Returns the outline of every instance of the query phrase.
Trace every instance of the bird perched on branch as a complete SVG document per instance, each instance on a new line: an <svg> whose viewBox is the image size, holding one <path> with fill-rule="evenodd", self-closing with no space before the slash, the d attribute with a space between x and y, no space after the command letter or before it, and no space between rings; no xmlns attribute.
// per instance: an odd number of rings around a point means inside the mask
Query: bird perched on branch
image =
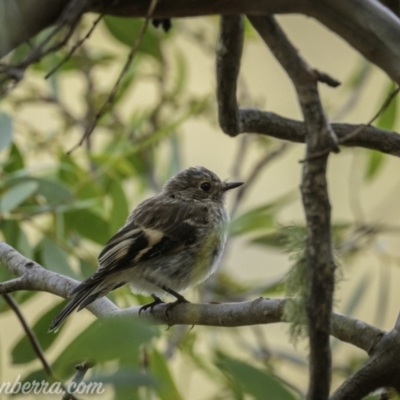
<svg viewBox="0 0 400 400"><path fill-rule="evenodd" d="M70 301L51 324L50 330L57 329L67 316L76 309L81 310L97 299L106 295L111 291L126 284L130 284L133 292L149 294L154 298L153 302L142 307L141 311L163 302L159 296L170 295L176 298L175 302L169 304L167 311L176 304L188 301L179 293L203 281L216 270L226 239L226 227L229 217L224 204L227 191L241 186L243 182L222 182L217 175L203 167L194 167L180 172L166 183L161 193L140 203L128 218L126 223L108 242L98 257L99 269L73 290Z"/></svg>

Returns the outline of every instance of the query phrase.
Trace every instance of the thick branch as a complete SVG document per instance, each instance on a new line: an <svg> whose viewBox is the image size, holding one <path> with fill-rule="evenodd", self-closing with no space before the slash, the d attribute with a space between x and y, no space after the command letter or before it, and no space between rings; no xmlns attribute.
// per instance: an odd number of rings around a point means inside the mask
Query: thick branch
<svg viewBox="0 0 400 400"><path fill-rule="evenodd" d="M400 79L400 20L388 9L374 0L300 0L296 1L288 0L222 0L218 1L210 0L161 0L154 13L155 18L168 18L197 16L217 14L224 15L236 15L240 14L255 15L290 13L301 13L315 18L347 41L370 61L380 67L394 80L399 83ZM50 25L61 12L67 0L15 0L11 2L4 0L0 0L0 20L0 57L5 55L19 44L25 41L41 30ZM107 0L93 0L87 10L112 15L139 17L145 17L149 6L149 0L121 0L113 3Z"/></svg>
<svg viewBox="0 0 400 400"><path fill-rule="evenodd" d="M243 46L244 30L243 16L222 16L220 26L220 35L217 48L216 61L218 114L220 126L224 132L231 136L235 136L241 132L239 112L236 96L237 80L240 68L240 64Z"/></svg>
<svg viewBox="0 0 400 400"><path fill-rule="evenodd" d="M152 323L172 325L182 324L187 325L202 325L227 327L284 322L283 313L286 300L281 298L273 299L260 298L253 301L238 303L216 304L180 304L170 310L169 317L165 315L166 305L159 305L153 308L153 312L143 311L142 316L148 318ZM26 258L4 242L0 242L0 262L10 271L26 282L21 289L26 290L44 291L65 298L80 283L70 278L45 269L38 264ZM340 314L333 314L332 321L332 335L343 341L350 343L368 352L384 332L365 323ZM95 301L86 308L99 318L120 315L127 315L138 318L140 307L133 307L122 310L115 306L111 301L104 297ZM6 293L4 286L0 283L0 294Z"/></svg>
<svg viewBox="0 0 400 400"><path fill-rule="evenodd" d="M304 122L286 118L270 112L266 112L254 109L240 109L240 116L242 133L258 133L293 142L304 143L306 138L306 126ZM340 144L344 146L354 147L354 146L377 150L384 153L400 157L400 136L398 133L384 130L370 126ZM331 126L335 132L339 140L345 137L359 128L363 125L358 125L342 123L333 123Z"/></svg>
<svg viewBox="0 0 400 400"><path fill-rule="evenodd" d="M308 392L308 398L312 400L327 399L329 395L331 376L331 356L329 340L334 288L334 264L332 250L330 216L330 205L327 190L326 171L327 159L326 155L304 164L301 190L307 225L307 241L306 252L309 277L309 294L307 302L308 327L310 342L310 380ZM297 52L278 25L272 16L259 17L249 16L251 22L277 59L290 77L296 89L307 129L306 140L307 147L306 158L337 143L336 136L326 119L318 91L317 83L320 78L315 72Z"/></svg>
<svg viewBox="0 0 400 400"><path fill-rule="evenodd" d="M28 0L16 0L14 1L0 0L0 58L8 53L20 44L29 40L39 32L54 23L62 11L67 1L65 0L40 0L36 1Z"/></svg>
<svg viewBox="0 0 400 400"><path fill-rule="evenodd" d="M400 392L400 337L399 332L396 328L390 332L383 335L372 349L371 356L364 365L340 386L330 398L330 400L344 400L348 399L357 400L361 400L370 393L378 389L385 387L391 387Z"/></svg>

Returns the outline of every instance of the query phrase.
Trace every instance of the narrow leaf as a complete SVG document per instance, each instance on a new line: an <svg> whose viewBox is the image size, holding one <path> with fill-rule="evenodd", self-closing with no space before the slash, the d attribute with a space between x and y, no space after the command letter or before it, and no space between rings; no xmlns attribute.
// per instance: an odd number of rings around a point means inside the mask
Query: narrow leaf
<svg viewBox="0 0 400 400"><path fill-rule="evenodd" d="M154 349L152 353L151 361L150 365L152 373L158 380L159 384L156 388L156 392L161 400L168 400L172 399L177 400L183 399L177 389L166 361L164 357Z"/></svg>
<svg viewBox="0 0 400 400"><path fill-rule="evenodd" d="M2 112L0 112L0 151L1 151L5 148L12 142L12 138L13 126L12 121L9 115Z"/></svg>
<svg viewBox="0 0 400 400"><path fill-rule="evenodd" d="M3 194L0 200L0 212L7 212L11 211L17 207L33 194L38 188L38 184L35 182L25 182L20 184L13 186L7 191Z"/></svg>
<svg viewBox="0 0 400 400"><path fill-rule="evenodd" d="M42 258L43 266L47 269L71 277L76 277L75 273L70 266L67 259L67 253L53 242L53 241L45 237L42 242Z"/></svg>
<svg viewBox="0 0 400 400"><path fill-rule="evenodd" d="M276 400L295 400L295 396L286 388L284 384L275 377L265 371L256 368L250 365L240 361L224 357L219 363L222 369L230 373L234 381L240 384L245 392L253 396L257 400L264 400L268 398Z"/></svg>

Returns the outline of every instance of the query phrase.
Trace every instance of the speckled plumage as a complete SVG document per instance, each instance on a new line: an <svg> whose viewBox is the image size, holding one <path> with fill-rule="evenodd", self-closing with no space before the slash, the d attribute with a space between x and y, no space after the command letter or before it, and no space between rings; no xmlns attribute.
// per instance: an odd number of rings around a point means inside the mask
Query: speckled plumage
<svg viewBox="0 0 400 400"><path fill-rule="evenodd" d="M224 205L226 191L241 185L241 183L224 183L212 172L203 167L196 167L182 171L166 183L161 193L140 203L128 218L126 223L107 243L98 258L99 268L94 274L79 285L72 293L72 299L51 325L50 330L56 329L74 309L80 310L98 298L123 285L130 284L134 293L145 293L155 297L164 296L169 293L177 297L175 292L181 292L203 281L216 270L226 239L226 227L229 217Z"/></svg>

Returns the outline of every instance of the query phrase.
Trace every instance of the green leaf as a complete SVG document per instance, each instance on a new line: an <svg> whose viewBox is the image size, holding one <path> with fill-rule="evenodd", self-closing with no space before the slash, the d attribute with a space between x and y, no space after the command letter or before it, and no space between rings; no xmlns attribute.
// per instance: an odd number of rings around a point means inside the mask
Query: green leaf
<svg viewBox="0 0 400 400"><path fill-rule="evenodd" d="M391 101L387 108L381 113L375 125L382 129L389 130L393 130L395 126L397 120L398 108L398 95L396 95ZM382 99L382 103L397 87L397 85L391 82L388 87L385 93L384 99Z"/></svg>
<svg viewBox="0 0 400 400"><path fill-rule="evenodd" d="M251 243L281 249L285 247L286 240L286 235L284 234L279 230L272 232L255 238L251 240Z"/></svg>
<svg viewBox="0 0 400 400"><path fill-rule="evenodd" d="M5 148L12 142L12 138L13 126L12 121L8 114L6 114L2 112L0 112L0 151L1 151Z"/></svg>
<svg viewBox="0 0 400 400"><path fill-rule="evenodd" d="M156 388L156 392L161 400L171 400L169 399L179 400L183 398L178 391L174 382L165 358L158 352L154 349L152 353L150 366L153 376L158 379L159 384Z"/></svg>
<svg viewBox="0 0 400 400"><path fill-rule="evenodd" d="M243 214L234 220L230 223L229 233L231 237L245 234L254 231L270 228L274 227L275 217L275 213L272 206L269 203L268 205L256 208L250 211Z"/></svg>
<svg viewBox="0 0 400 400"><path fill-rule="evenodd" d="M21 230L19 224L14 220L0 220L0 228L4 236L5 241L11 246L15 248L17 248L17 246Z"/></svg>
<svg viewBox="0 0 400 400"><path fill-rule="evenodd" d="M51 204L57 204L69 200L73 200L73 195L70 189L61 183L57 181L52 180L43 178L33 178L39 185L38 190L38 194L41 194Z"/></svg>
<svg viewBox="0 0 400 400"><path fill-rule="evenodd" d="M125 387L129 389L132 389L139 386L154 386L156 383L155 379L149 376L139 372L135 369L131 368L132 369L120 369L116 372L112 374L107 374L97 375L92 379L84 382L100 382L104 384L111 384L117 387ZM170 399L176 399L171 397Z"/></svg>
<svg viewBox="0 0 400 400"><path fill-rule="evenodd" d="M275 224L275 215L278 210L289 203L294 200L294 192L289 193L284 195L273 201L261 206L256 207L244 213L232 221L229 228L229 232L230 236L236 236L260 230L267 230L273 228Z"/></svg>
<svg viewBox="0 0 400 400"><path fill-rule="evenodd" d="M112 205L110 219L110 232L117 232L120 227L124 225L126 220L129 213L128 205L125 194L121 185L118 180L113 180L109 192L112 199Z"/></svg>
<svg viewBox="0 0 400 400"><path fill-rule="evenodd" d="M235 382L240 384L245 392L253 396L257 400L264 400L268 398L276 400L295 400L296 398L286 387L283 382L279 381L276 377L265 371L256 368L250 365L240 361L225 357L218 362L218 363L221 368L229 373Z"/></svg>
<svg viewBox="0 0 400 400"><path fill-rule="evenodd" d="M68 228L73 229L77 232L83 237L91 240L99 244L104 245L108 240L111 236L109 226L105 220L96 214L88 210L83 209L79 210L69 211L65 213L65 223Z"/></svg>
<svg viewBox="0 0 400 400"><path fill-rule="evenodd" d="M32 328L33 332L35 333L36 337L40 339L40 343L43 350L47 350L57 337L61 330L59 330L55 333L49 334L48 331L50 324L54 318L62 309L65 305L65 302L61 302L41 316L35 323ZM34 351L31 344L25 334L12 349L11 356L13 364L24 364L37 359L36 353Z"/></svg>
<svg viewBox="0 0 400 400"><path fill-rule="evenodd" d="M11 147L11 148L7 162L4 167L4 172L8 173L12 173L22 169L24 168L24 161L21 153L18 148L14 143Z"/></svg>
<svg viewBox="0 0 400 400"><path fill-rule="evenodd" d="M61 153L60 155L58 169L58 176L60 180L70 185L75 187L82 178L86 178L84 172L74 161L72 157L65 154L66 153Z"/></svg>
<svg viewBox="0 0 400 400"><path fill-rule="evenodd" d="M249 39L253 39L253 40L258 38L258 35L253 26L247 18L244 18L244 36L246 40Z"/></svg>
<svg viewBox="0 0 400 400"><path fill-rule="evenodd" d="M137 362L139 347L148 342L155 336L157 332L155 328L146 326L143 322L134 319L130 317L112 317L105 319L97 320L93 323L67 346L54 364L54 373L62 379L64 379L72 374L74 365L85 360L93 361L97 363L102 363L112 360L118 360L123 365L135 365Z"/></svg>
<svg viewBox="0 0 400 400"><path fill-rule="evenodd" d="M37 194L43 196L46 200L48 204L56 205L57 204L72 200L74 199L73 194L70 189L63 184L57 181L47 178L39 178L28 176L22 176L19 174L15 174L9 179L8 183L14 186L21 184L30 183L34 183L37 187Z"/></svg>
<svg viewBox="0 0 400 400"><path fill-rule="evenodd" d="M11 211L17 207L33 194L35 192L36 192L39 186L37 182L26 182L13 186L8 190L4 193L0 199L0 212L7 212Z"/></svg>
<svg viewBox="0 0 400 400"><path fill-rule="evenodd" d="M368 157L367 166L365 174L365 180L370 181L374 178L381 169L385 160L385 158L384 154L378 151L374 150L368 150Z"/></svg>
<svg viewBox="0 0 400 400"><path fill-rule="evenodd" d="M77 278L75 273L70 266L67 259L68 255L65 251L58 246L50 239L45 237L41 243L42 252L41 250L42 260L43 266L47 269L70 277Z"/></svg>
<svg viewBox="0 0 400 400"><path fill-rule="evenodd" d="M125 368L123 369L119 368L118 371L112 374L104 375L106 374L96 375L91 381L95 383L100 382L106 385L113 385L115 393L115 399L122 400L139 400L145 398L138 395L138 387L148 387L155 386L156 382L153 378L143 373L137 371L137 369L131 368L129 369Z"/></svg>
<svg viewBox="0 0 400 400"><path fill-rule="evenodd" d="M17 387L18 385L15 386L15 392L14 390L12 391L16 394L22 394L21 389L21 388L25 382L27 382L31 383L35 381L36 382L49 382L50 387L51 383L49 381L49 377L48 376L42 367L37 370L31 372L20 380L21 386ZM26 394L23 395L26 396Z"/></svg>
<svg viewBox="0 0 400 400"><path fill-rule="evenodd" d="M173 87L168 95L172 98L176 98L178 96L182 93L186 83L187 82L188 68L185 56L180 52L176 52L175 58L177 71L174 75Z"/></svg>
<svg viewBox="0 0 400 400"><path fill-rule="evenodd" d="M103 19L108 30L115 39L129 47L132 47L137 38L143 24L143 20L135 18L115 17L111 16L107 16ZM143 36L138 52L150 55L157 59L161 59L160 41L154 30L147 29Z"/></svg>

